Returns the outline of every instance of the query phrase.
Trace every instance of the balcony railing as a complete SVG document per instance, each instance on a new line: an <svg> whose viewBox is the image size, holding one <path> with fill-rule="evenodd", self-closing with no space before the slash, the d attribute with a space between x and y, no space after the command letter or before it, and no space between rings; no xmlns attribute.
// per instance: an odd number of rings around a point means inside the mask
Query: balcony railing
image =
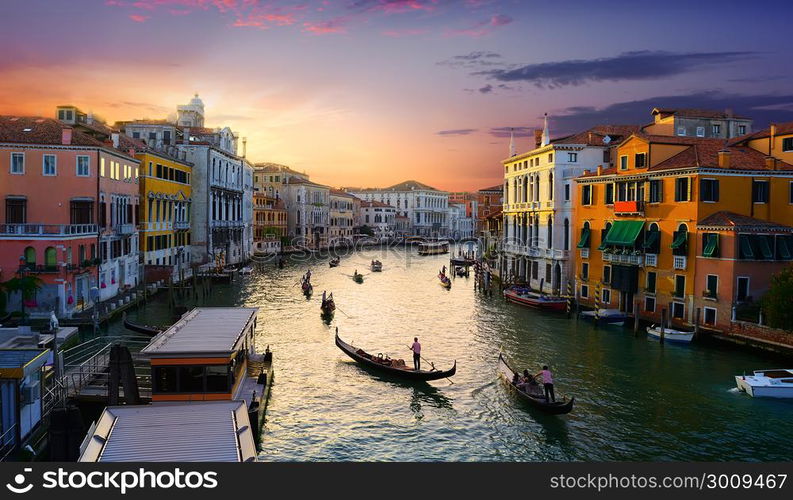
<svg viewBox="0 0 793 500"><path fill-rule="evenodd" d="M643 201L614 201L614 210L615 214L620 215L642 215L644 212L644 206Z"/></svg>
<svg viewBox="0 0 793 500"><path fill-rule="evenodd" d="M590 249L588 248L581 248L580 250L580 254L581 258L589 258L590 253Z"/></svg>
<svg viewBox="0 0 793 500"><path fill-rule="evenodd" d="M627 255L623 254L619 254L609 253L603 252L603 261L608 262L622 264L626 264L640 266L644 265L644 255L640 254L636 255L629 254Z"/></svg>
<svg viewBox="0 0 793 500"><path fill-rule="evenodd" d="M22 273L47 274L54 274L60 272L60 266L37 265L29 264L27 265L20 266L18 272Z"/></svg>
<svg viewBox="0 0 793 500"><path fill-rule="evenodd" d="M646 266L657 267L658 254L645 254L645 264Z"/></svg>
<svg viewBox="0 0 793 500"><path fill-rule="evenodd" d="M134 224L122 224L115 226L116 232L119 234L133 234L136 232L137 228Z"/></svg>
<svg viewBox="0 0 793 500"><path fill-rule="evenodd" d="M0 224L0 236L20 236L36 238L40 237L44 238L62 236L87 236L96 235L98 231L96 224Z"/></svg>
<svg viewBox="0 0 793 500"><path fill-rule="evenodd" d="M181 230L190 228L190 222L188 221L175 221L173 224L174 229Z"/></svg>
<svg viewBox="0 0 793 500"><path fill-rule="evenodd" d="M679 256L675 255L674 257L673 255L673 268L677 270L685 270L687 266L687 257L685 256Z"/></svg>

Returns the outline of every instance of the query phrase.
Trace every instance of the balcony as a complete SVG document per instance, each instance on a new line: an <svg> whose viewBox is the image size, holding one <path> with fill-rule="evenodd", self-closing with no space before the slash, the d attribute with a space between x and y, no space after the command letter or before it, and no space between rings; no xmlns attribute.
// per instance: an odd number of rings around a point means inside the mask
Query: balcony
<svg viewBox="0 0 793 500"><path fill-rule="evenodd" d="M644 213L644 205L643 201L614 201L614 211L615 215L637 215L642 216Z"/></svg>
<svg viewBox="0 0 793 500"><path fill-rule="evenodd" d="M645 264L646 266L657 267L658 254L645 254Z"/></svg>
<svg viewBox="0 0 793 500"><path fill-rule="evenodd" d="M40 265L28 264L30 265L24 265L19 267L18 272L21 273L44 274L55 274L60 272L60 266L56 266Z"/></svg>
<svg viewBox="0 0 793 500"><path fill-rule="evenodd" d="M580 250L580 254L581 258L589 258L590 253L590 249L588 248L581 248Z"/></svg>
<svg viewBox="0 0 793 500"><path fill-rule="evenodd" d="M179 230L183 230L190 229L190 222L188 221L175 221L173 224L174 229Z"/></svg>
<svg viewBox="0 0 793 500"><path fill-rule="evenodd" d="M28 238L47 238L71 236L96 236L98 231L96 224L0 224L0 236L20 236Z"/></svg>
<svg viewBox="0 0 793 500"><path fill-rule="evenodd" d="M640 254L636 255L630 254L619 254L603 252L603 261L618 264L624 264L640 266L644 265L644 255Z"/></svg>
<svg viewBox="0 0 793 500"><path fill-rule="evenodd" d="M115 229L118 234L133 234L137 231L137 227L133 224L121 224L115 226Z"/></svg>
<svg viewBox="0 0 793 500"><path fill-rule="evenodd" d="M675 255L674 257L673 255L673 268L676 270L686 270L687 264L687 257L685 256L679 256Z"/></svg>

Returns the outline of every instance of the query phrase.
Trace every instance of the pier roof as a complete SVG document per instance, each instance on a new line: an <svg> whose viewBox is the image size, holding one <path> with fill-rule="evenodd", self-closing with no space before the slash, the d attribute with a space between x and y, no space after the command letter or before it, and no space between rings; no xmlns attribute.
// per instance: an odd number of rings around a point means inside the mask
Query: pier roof
<svg viewBox="0 0 793 500"><path fill-rule="evenodd" d="M182 317L179 321L163 332L154 337L148 345L140 352L155 357L184 357L188 355L229 355L237 349L237 344L243 336L248 325L254 321L259 308L225 307L203 307L193 309Z"/></svg>
<svg viewBox="0 0 793 500"><path fill-rule="evenodd" d="M87 440L79 458L79 462L183 462L187 461L212 462L243 462L256 460L256 447L244 400L223 402L163 403L144 405L107 407Z"/></svg>

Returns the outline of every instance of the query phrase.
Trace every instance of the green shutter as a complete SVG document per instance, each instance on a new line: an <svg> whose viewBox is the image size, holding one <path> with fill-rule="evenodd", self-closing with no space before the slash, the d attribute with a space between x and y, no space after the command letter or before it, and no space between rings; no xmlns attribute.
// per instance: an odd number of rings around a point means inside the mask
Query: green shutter
<svg viewBox="0 0 793 500"><path fill-rule="evenodd" d="M591 233L590 228L582 228L581 236L579 241L577 245L577 248L588 248L589 246L590 235Z"/></svg>
<svg viewBox="0 0 793 500"><path fill-rule="evenodd" d="M754 259L754 252L750 240L750 236L742 233L739 237L739 243L741 258L748 259Z"/></svg>
<svg viewBox="0 0 793 500"><path fill-rule="evenodd" d="M787 260L791 259L791 251L789 243L789 236L777 236L777 242L778 252L781 259Z"/></svg>
<svg viewBox="0 0 793 500"><path fill-rule="evenodd" d="M770 245L768 236L764 235L757 235L753 237L756 244L759 249L763 259L769 259L773 260L774 256Z"/></svg>
<svg viewBox="0 0 793 500"><path fill-rule="evenodd" d="M655 248L660 239L660 231L649 231L646 235L645 242L644 240L643 248L646 250Z"/></svg>
<svg viewBox="0 0 793 500"><path fill-rule="evenodd" d="M677 249L681 247L685 244L687 240L687 236L688 232L686 231L680 231L675 233L675 237L671 245L671 249Z"/></svg>
<svg viewBox="0 0 793 500"><path fill-rule="evenodd" d="M615 221L604 241L604 245L627 246L634 246L635 243L644 226L644 221Z"/></svg>
<svg viewBox="0 0 793 500"><path fill-rule="evenodd" d="M718 233L705 233L705 244L703 254L703 256L708 257L717 257L717 253L719 237Z"/></svg>

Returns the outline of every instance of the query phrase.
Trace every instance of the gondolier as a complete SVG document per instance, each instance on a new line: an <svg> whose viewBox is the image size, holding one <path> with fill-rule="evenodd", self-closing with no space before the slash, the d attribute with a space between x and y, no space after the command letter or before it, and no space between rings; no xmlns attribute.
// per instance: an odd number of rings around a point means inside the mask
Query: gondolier
<svg viewBox="0 0 793 500"><path fill-rule="evenodd" d="M552 374L547 365L544 365L541 372L535 375L535 377L541 377L543 384L546 401L555 402L555 398L553 384L553 378Z"/></svg>
<svg viewBox="0 0 793 500"><path fill-rule="evenodd" d="M421 350L421 345L419 342L417 337L414 337L414 341L410 348L413 353L414 370L419 371L420 369L420 362L421 358L420 354Z"/></svg>

